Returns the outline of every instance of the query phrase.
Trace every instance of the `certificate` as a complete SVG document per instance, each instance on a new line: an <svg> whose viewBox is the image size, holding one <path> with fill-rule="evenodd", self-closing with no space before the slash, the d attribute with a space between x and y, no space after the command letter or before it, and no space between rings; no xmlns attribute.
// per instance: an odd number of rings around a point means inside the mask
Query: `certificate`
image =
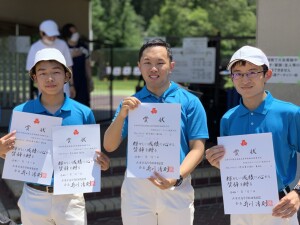
<svg viewBox="0 0 300 225"><path fill-rule="evenodd" d="M160 103L141 103L136 109L129 111L128 134L128 146L127 169L127 177L148 178L156 171L164 177L167 178L179 178L180 166L180 140L181 106L180 104Z"/></svg>
<svg viewBox="0 0 300 225"><path fill-rule="evenodd" d="M14 150L8 152L6 156L2 178L22 181L42 184L46 185L50 185L53 173L52 154L52 126L60 126L62 122L62 118L42 115L38 114L28 113L13 111L10 131L16 130L16 138Z"/></svg>
<svg viewBox="0 0 300 225"><path fill-rule="evenodd" d="M52 129L53 141L53 155L54 177L54 195L65 194L85 193L92 192L99 192L101 185L100 181L101 171L100 165L97 164L94 160L97 155L95 151L101 149L100 144L100 128L99 124L95 124L91 125L85 125L65 126L55 127Z"/></svg>
<svg viewBox="0 0 300 225"><path fill-rule="evenodd" d="M223 145L226 151L224 158L220 162L220 167L223 197L225 214L271 214L273 208L279 201L277 182L276 170L272 138L272 133L262 133L260 134L241 135L222 137L218 137L218 144Z"/></svg>

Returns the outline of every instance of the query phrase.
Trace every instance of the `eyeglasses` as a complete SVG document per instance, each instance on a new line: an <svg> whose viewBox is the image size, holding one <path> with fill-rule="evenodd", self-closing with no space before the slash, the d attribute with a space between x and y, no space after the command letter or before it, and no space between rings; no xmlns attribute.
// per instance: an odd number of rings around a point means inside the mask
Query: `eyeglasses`
<svg viewBox="0 0 300 225"><path fill-rule="evenodd" d="M257 77L259 73L265 72L265 70L261 70L263 71L252 71L245 73L232 73L231 76L233 80L237 80L241 78L242 77L247 76L245 77L252 79L250 78L254 78Z"/></svg>

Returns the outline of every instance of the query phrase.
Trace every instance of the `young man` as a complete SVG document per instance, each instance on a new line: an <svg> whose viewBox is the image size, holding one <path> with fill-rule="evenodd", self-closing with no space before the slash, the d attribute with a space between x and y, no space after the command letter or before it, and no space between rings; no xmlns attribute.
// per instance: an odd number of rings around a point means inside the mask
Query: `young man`
<svg viewBox="0 0 300 225"><path fill-rule="evenodd" d="M126 225L163 225L167 224L178 225L192 225L194 216L194 191L191 185L191 173L203 158L205 141L208 137L206 115L202 105L197 97L180 87L175 83L170 81L170 76L175 64L172 58L171 50L168 44L160 39L156 39L146 43L140 48L138 66L146 83L145 87L134 95L123 100L118 109L112 123L106 131L104 137L104 148L110 152L115 151L119 146L121 142L128 134L128 112L138 107L141 102L150 103L181 103L181 141L180 154L181 158L180 175L180 179L166 179L156 172L153 177L146 179L134 179L125 177L122 187L121 193L122 199L121 207L123 224Z"/></svg>
<svg viewBox="0 0 300 225"><path fill-rule="evenodd" d="M265 91L265 84L272 76L272 72L269 67L269 63L267 57L260 49L249 46L244 46L234 53L227 67L231 74L232 80L237 91L241 95L242 99L239 105L231 109L222 117L220 131L221 136L237 135L272 132L279 194L280 202L274 207L272 215L266 214L261 214L231 215L231 225L291 225L298 224L296 211L298 211L300 202L299 198L300 190L298 184L291 192L289 185L295 178L297 163L297 158L296 153L300 151L300 108L294 104L278 100L273 97L270 92ZM206 157L210 164L218 168L226 150L221 146L218 145L206 150Z"/></svg>
<svg viewBox="0 0 300 225"><path fill-rule="evenodd" d="M64 94L63 86L71 77L71 70L67 67L66 62L62 54L59 50L52 48L47 48L37 52L34 63L30 71L31 78L36 82L41 92L38 98L24 103L14 108L14 110L18 111L45 115L59 117L63 118L62 123L63 126L72 125L95 124L95 119L91 109L71 99ZM53 187L36 184L25 184L23 190L22 194L18 202L21 212L21 219L23 224L28 225L48 225L52 224L77 225L86 225L87 221L83 194L57 195L52 195ZM0 150L1 156L5 159L5 154L14 147L15 135L15 130L1 139ZM109 169L109 158L104 154L97 150L98 155L96 160L101 166L102 171Z"/></svg>
<svg viewBox="0 0 300 225"><path fill-rule="evenodd" d="M39 31L40 39L31 45L30 49L27 56L26 66L26 70L28 71L33 67L34 63L35 54L40 50L46 48L55 48L59 50L63 55L66 61L66 64L70 69L73 65L72 57L71 55L68 46L65 41L62 40L57 37L61 34L59 33L58 27L55 21L51 20L46 20L41 23L39 27ZM74 98L76 94L73 81L73 80L72 76L68 84L67 82L64 87L64 90L67 95L73 98Z"/></svg>

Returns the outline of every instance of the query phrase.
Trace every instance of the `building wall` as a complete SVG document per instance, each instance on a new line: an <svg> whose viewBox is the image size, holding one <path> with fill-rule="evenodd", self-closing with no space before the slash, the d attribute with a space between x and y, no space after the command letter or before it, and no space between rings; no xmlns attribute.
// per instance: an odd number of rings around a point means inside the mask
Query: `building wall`
<svg viewBox="0 0 300 225"><path fill-rule="evenodd" d="M85 37L89 37L90 24L89 17L89 0L53 0L49 1L41 0L0 0L0 21L9 23L13 23L26 25L30 27L38 27L41 22L46 19L52 19L57 22L59 27L63 26L66 23L70 22L75 24L79 30Z"/></svg>
<svg viewBox="0 0 300 225"><path fill-rule="evenodd" d="M267 55L272 56L300 56L300 0L257 0L257 45L264 50ZM270 90L275 97L292 102L300 106L300 82L297 84L267 84L267 89ZM296 179L290 186L293 187L298 181L300 177L300 154L297 154L298 164Z"/></svg>
<svg viewBox="0 0 300 225"><path fill-rule="evenodd" d="M261 48L268 56L300 56L300 0L257 0L257 46ZM267 84L267 88L277 97L284 100L290 101L296 104L300 105L300 84Z"/></svg>

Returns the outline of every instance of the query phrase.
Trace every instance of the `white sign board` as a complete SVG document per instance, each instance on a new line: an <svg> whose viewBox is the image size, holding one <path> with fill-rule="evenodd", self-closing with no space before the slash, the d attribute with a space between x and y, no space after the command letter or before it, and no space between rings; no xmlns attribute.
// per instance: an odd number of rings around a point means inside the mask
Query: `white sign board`
<svg viewBox="0 0 300 225"><path fill-rule="evenodd" d="M215 48L207 48L204 50L197 52L193 52L189 53L189 52L179 48L174 48L172 50L175 63L175 67L172 73L171 79L177 82L199 83L206 84L213 84L215 81L215 54L216 56Z"/></svg>
<svg viewBox="0 0 300 225"><path fill-rule="evenodd" d="M268 58L270 65L270 69L274 72L272 78L267 82L272 83L299 83L300 81L300 61L299 57L295 56L269 56Z"/></svg>
<svg viewBox="0 0 300 225"><path fill-rule="evenodd" d="M185 52L186 53L191 54L189 53L193 53L197 54L200 51L205 51L207 47L208 39L207 37L196 37L191 38L183 38L183 48Z"/></svg>
<svg viewBox="0 0 300 225"><path fill-rule="evenodd" d="M136 76L140 76L141 74L141 73L138 67L136 65L133 69L133 75Z"/></svg>
<svg viewBox="0 0 300 225"><path fill-rule="evenodd" d="M127 76L131 75L132 71L132 70L131 66L124 66L122 69L122 74L125 76Z"/></svg>
<svg viewBox="0 0 300 225"><path fill-rule="evenodd" d="M120 76L122 72L122 70L120 66L117 66L113 68L113 73L112 71L113 75L114 76Z"/></svg>

